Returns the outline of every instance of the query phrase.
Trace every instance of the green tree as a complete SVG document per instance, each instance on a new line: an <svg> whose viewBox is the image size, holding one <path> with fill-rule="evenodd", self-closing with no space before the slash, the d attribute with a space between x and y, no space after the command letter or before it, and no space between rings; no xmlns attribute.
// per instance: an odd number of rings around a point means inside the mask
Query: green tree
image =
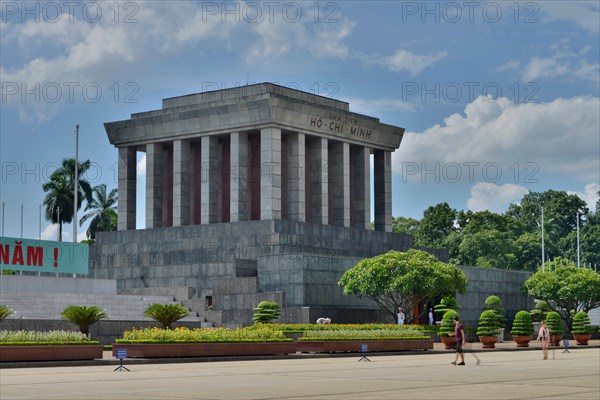
<svg viewBox="0 0 600 400"><path fill-rule="evenodd" d="M442 262L429 253L415 249L411 249L406 252L391 251L384 254L362 260L356 265L344 273L338 284L343 287L344 295L355 295L368 298L375 302L378 306L396 320L398 309L401 308L406 311L407 319L409 323L419 318L427 310L423 310L418 316L412 316L413 306L426 300L442 296L453 295L457 292L464 294L467 284L466 276L459 268Z"/></svg>
<svg viewBox="0 0 600 400"><path fill-rule="evenodd" d="M275 302L263 301L258 304L257 308L253 308L254 314L252 319L257 323L268 323L280 317L281 314L279 304Z"/></svg>
<svg viewBox="0 0 600 400"><path fill-rule="evenodd" d="M399 216L401 217L392 217L392 232L400 234L414 235L418 227L420 222L416 219L405 217Z"/></svg>
<svg viewBox="0 0 600 400"><path fill-rule="evenodd" d="M62 224L72 222L74 211L74 192L75 160L71 158L67 158L62 161L61 167L52 173L48 182L45 183L41 186L46 194L44 201L46 219L50 221L54 224L59 224L59 241L62 240ZM91 162L87 160L78 163L78 198L77 211L81 208L83 200L91 201L92 197L92 190L88 181L84 177L84 173L91 167Z"/></svg>
<svg viewBox="0 0 600 400"><path fill-rule="evenodd" d="M575 195L568 194L563 191L548 190L542 193L535 192L531 192L525 195L519 204L511 204L506 214L520 220L531 233L538 228L541 217L541 207L544 206L544 217L556 225L556 233L558 237L563 237L576 228L576 216L578 212L584 214L588 212L585 201Z"/></svg>
<svg viewBox="0 0 600 400"><path fill-rule="evenodd" d="M462 241L459 246L458 262L464 265L472 265L480 267L489 267L509 269L518 269L518 262L515 254L516 250L514 241L505 234L496 230L484 230L473 234L465 234Z"/></svg>
<svg viewBox="0 0 600 400"><path fill-rule="evenodd" d="M585 224L580 230L580 255L581 263L595 265L600 263L600 225L590 224ZM577 260L577 232L574 231L561 240L559 247L562 255L571 260Z"/></svg>
<svg viewBox="0 0 600 400"><path fill-rule="evenodd" d="M170 329L172 323L177 321L188 316L190 312L181 304L161 304L153 303L145 310L144 315L149 317L163 325L163 329Z"/></svg>
<svg viewBox="0 0 600 400"><path fill-rule="evenodd" d="M94 195L85 207L85 211L89 211L80 220L80 226L91 217L91 221L86 233L89 239L95 239L96 232L101 231L113 231L117 230L117 223L118 217L116 209L117 201L117 189L112 189L108 195L106 184L101 184L93 188Z"/></svg>
<svg viewBox="0 0 600 400"><path fill-rule="evenodd" d="M445 239L450 233L454 231L454 223L456 216L456 210L452 208L445 202L427 208L424 212L423 218L420 222L415 232L415 245L427 248L442 248Z"/></svg>
<svg viewBox="0 0 600 400"><path fill-rule="evenodd" d="M100 320L108 317L108 314L104 310L97 306L70 306L62 311L61 316L64 319L78 326L79 326L80 332L89 337L89 327Z"/></svg>
<svg viewBox="0 0 600 400"><path fill-rule="evenodd" d="M559 258L552 262L546 263L544 272L539 270L530 277L524 284L524 290L527 295L546 301L551 310L558 312L569 328L572 326L572 312L583 311L588 312L592 309L600 306L600 275L592 270L585 268L577 268L573 263L561 258Z"/></svg>
<svg viewBox="0 0 600 400"><path fill-rule="evenodd" d="M527 232L520 236L518 238L515 242L515 254L518 260L519 270L535 271L541 262L541 233L531 233Z"/></svg>

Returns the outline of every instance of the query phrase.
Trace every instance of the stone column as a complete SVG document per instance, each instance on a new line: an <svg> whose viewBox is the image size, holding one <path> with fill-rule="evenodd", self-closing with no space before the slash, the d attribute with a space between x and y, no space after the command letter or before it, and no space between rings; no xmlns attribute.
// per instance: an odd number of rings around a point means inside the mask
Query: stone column
<svg viewBox="0 0 600 400"><path fill-rule="evenodd" d="M219 222L218 210L219 190L219 180L220 176L219 171L218 138L215 136L203 136L201 139L201 160L202 164L201 169L201 224L207 224Z"/></svg>
<svg viewBox="0 0 600 400"><path fill-rule="evenodd" d="M146 229L162 227L163 195L163 144L159 143L151 143L146 145Z"/></svg>
<svg viewBox="0 0 600 400"><path fill-rule="evenodd" d="M309 150L311 154L310 176L311 194L311 223L318 224L328 225L328 206L329 202L328 197L328 140L320 137L316 137L310 139L310 146Z"/></svg>
<svg viewBox="0 0 600 400"><path fill-rule="evenodd" d="M295 221L305 222L306 218L306 204L305 153L305 135L302 133L290 133L288 136L288 162L284 167L286 171L285 177L288 183L288 219Z"/></svg>
<svg viewBox="0 0 600 400"><path fill-rule="evenodd" d="M392 224L391 220L392 216L392 193L391 170L391 152L382 150L375 150L374 155L374 184L375 218L375 230L382 231L391 232Z"/></svg>
<svg viewBox="0 0 600 400"><path fill-rule="evenodd" d="M230 167L231 174L230 177L230 201L231 205L230 212L230 218L231 222L246 221L250 219L250 202L249 179L250 174L248 134L245 132L236 132L231 134L230 139L231 146Z"/></svg>
<svg viewBox="0 0 600 400"><path fill-rule="evenodd" d="M132 146L128 147L120 147L118 150L118 190L119 196L118 219L118 230L132 230L136 229L136 185L137 181L136 170L137 165L136 154L136 148Z"/></svg>
<svg viewBox="0 0 600 400"><path fill-rule="evenodd" d="M261 148L260 152L261 160L261 175L260 179L261 189L261 220L281 219L282 196L281 195L281 130L278 128L263 128L260 133L261 137Z"/></svg>
<svg viewBox="0 0 600 400"><path fill-rule="evenodd" d="M370 149L363 146L357 146L352 149L352 160L354 168L353 185L354 193L352 194L353 198L354 218L354 228L371 230L370 207Z"/></svg>
<svg viewBox="0 0 600 400"><path fill-rule="evenodd" d="M190 225L190 188L191 166L192 161L191 157L190 142L187 140L175 140L173 143L173 226Z"/></svg>
<svg viewBox="0 0 600 400"><path fill-rule="evenodd" d="M350 227L350 179L349 172L350 168L349 153L349 143L345 142L331 142L331 155L329 176L330 192L330 198L333 203L329 205L332 212L332 224L337 226Z"/></svg>

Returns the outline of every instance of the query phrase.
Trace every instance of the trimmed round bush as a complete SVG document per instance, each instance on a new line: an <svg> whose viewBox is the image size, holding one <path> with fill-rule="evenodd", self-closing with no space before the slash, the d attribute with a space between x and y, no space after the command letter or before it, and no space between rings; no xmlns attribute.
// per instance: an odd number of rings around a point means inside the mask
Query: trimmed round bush
<svg viewBox="0 0 600 400"><path fill-rule="evenodd" d="M571 332L573 334L591 334L593 331L593 327L591 326L591 322L588 314L584 311L580 311L575 314L573 318L573 326Z"/></svg>
<svg viewBox="0 0 600 400"><path fill-rule="evenodd" d="M531 336L534 331L532 320L530 314L526 311L522 310L516 313L512 326L511 334L517 336Z"/></svg>
<svg viewBox="0 0 600 400"><path fill-rule="evenodd" d="M258 307L253 308L254 314L252 319L257 323L268 323L280 317L281 314L280 307L276 302L263 301L258 304Z"/></svg>
<svg viewBox="0 0 600 400"><path fill-rule="evenodd" d="M479 320L477 331L477 336L497 336L500 332L501 325L497 313L493 310L486 310L481 313Z"/></svg>
<svg viewBox="0 0 600 400"><path fill-rule="evenodd" d="M503 303L499 296L492 295L487 297L484 303L483 310L491 310L495 312L497 316L497 321L500 325L498 326L501 328L505 327L507 320L504 315L505 310L503 307Z"/></svg>
<svg viewBox="0 0 600 400"><path fill-rule="evenodd" d="M454 334L455 331L454 316L458 316L460 319L459 313L453 310L448 310L450 311L445 312L442 318L441 324L438 333L439 336L450 336L450 334Z"/></svg>
<svg viewBox="0 0 600 400"><path fill-rule="evenodd" d="M563 325L562 320L558 312L551 311L546 314L546 324L549 330L551 335L562 335L565 333Z"/></svg>
<svg viewBox="0 0 600 400"><path fill-rule="evenodd" d="M536 322L540 322L543 320L545 320L547 312L551 311L551 310L547 302L543 300L539 300L535 305L534 309L530 311L530 314L532 321Z"/></svg>

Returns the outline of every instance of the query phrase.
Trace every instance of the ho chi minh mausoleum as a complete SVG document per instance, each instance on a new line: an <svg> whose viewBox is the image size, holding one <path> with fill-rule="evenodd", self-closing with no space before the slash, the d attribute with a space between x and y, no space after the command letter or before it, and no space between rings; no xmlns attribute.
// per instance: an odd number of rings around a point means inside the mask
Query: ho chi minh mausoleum
<svg viewBox="0 0 600 400"><path fill-rule="evenodd" d="M361 259L394 249L404 251L412 246L412 237L391 233L392 188L391 173L391 155L400 145L405 129L381 123L377 118L350 112L348 103L266 83L164 99L160 110L132 114L130 119L104 124L109 140L118 150L118 182L119 196L118 231L98 234L96 244L90 251L90 277L116 279L120 293L139 294L171 294L207 321L220 325L233 326L251 323L252 309L262 300L276 301L281 305L283 322L311 322L324 315L338 322L389 321L375 306L367 300L344 296L337 284L343 272ZM136 204L136 152L144 152L146 156L146 205ZM136 229L136 207L145 207L145 229ZM374 208L374 231L371 226L371 204Z"/></svg>

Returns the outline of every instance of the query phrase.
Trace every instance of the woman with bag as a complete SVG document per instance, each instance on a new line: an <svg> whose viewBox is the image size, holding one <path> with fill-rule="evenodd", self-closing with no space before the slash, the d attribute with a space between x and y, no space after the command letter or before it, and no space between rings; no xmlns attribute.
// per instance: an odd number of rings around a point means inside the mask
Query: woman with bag
<svg viewBox="0 0 600 400"><path fill-rule="evenodd" d="M550 333L548 328L546 325L545 321L543 321L542 320L540 329L538 334L537 341L540 342L541 340L543 355L543 359L548 359L548 348L550 341Z"/></svg>

